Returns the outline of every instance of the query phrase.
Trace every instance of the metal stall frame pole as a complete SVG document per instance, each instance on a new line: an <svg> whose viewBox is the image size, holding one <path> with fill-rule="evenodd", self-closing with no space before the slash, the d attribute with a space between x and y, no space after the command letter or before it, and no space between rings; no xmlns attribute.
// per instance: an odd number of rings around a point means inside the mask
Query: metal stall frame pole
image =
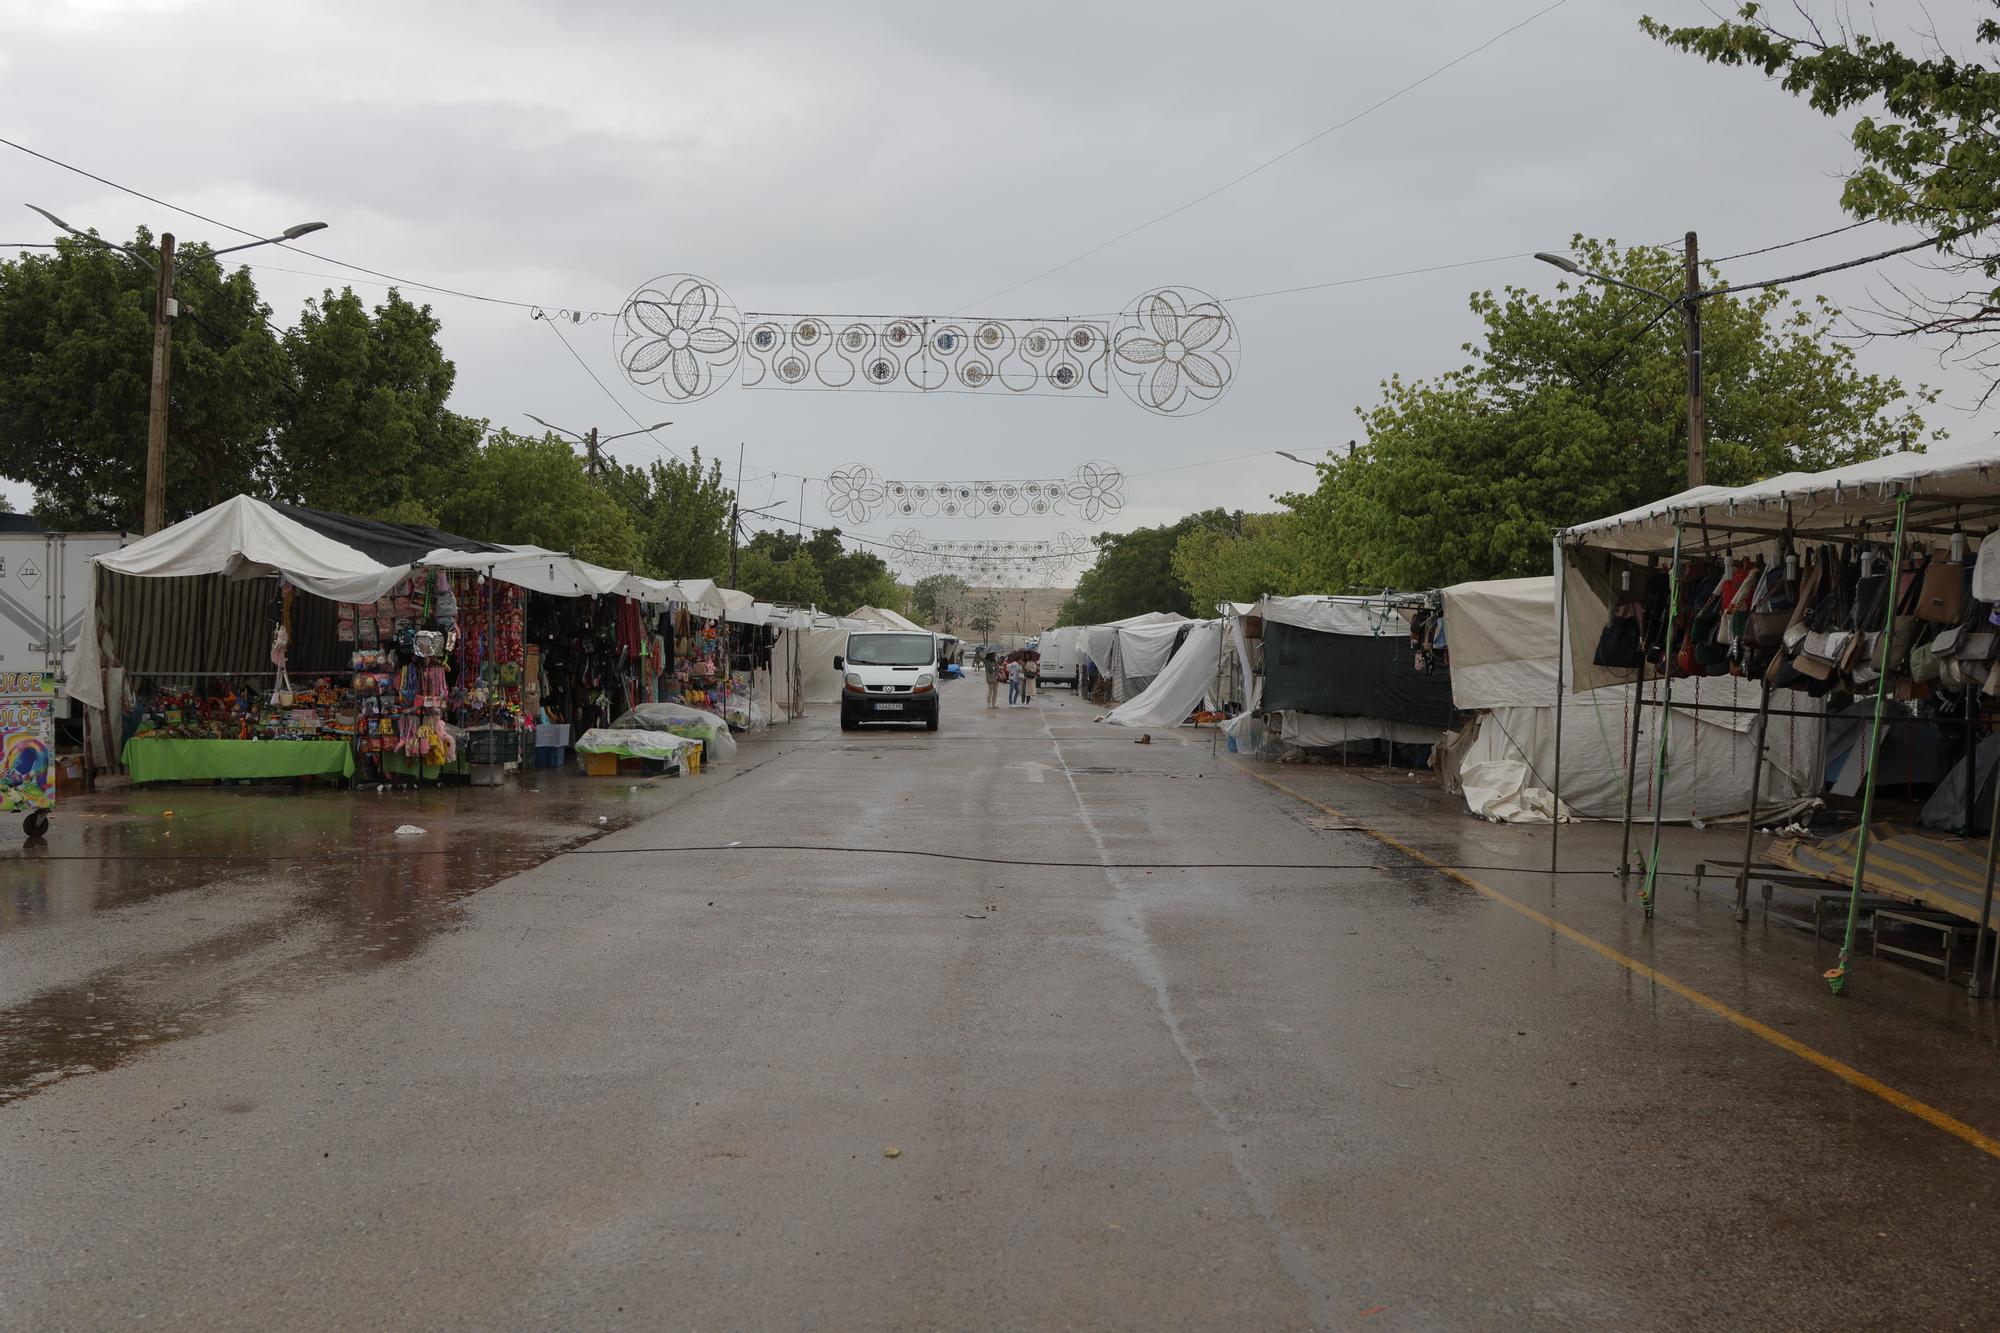
<svg viewBox="0 0 2000 1333"><path fill-rule="evenodd" d="M1878 676L1862 776L1863 800L1843 943L1836 966L1822 975L1835 995L1843 994L1847 970L1857 931L1860 898L1865 875L1882 716L1888 687L1888 671L1883 671ZM1890 564L1892 581L1900 575L1904 545L1908 491L1897 495L1896 525ZM1892 640L1896 599L1893 595L1885 599L1882 643Z"/></svg>
<svg viewBox="0 0 2000 1333"><path fill-rule="evenodd" d="M1556 552L1555 591L1558 611L1556 641L1556 670L1553 780L1550 849L1550 869L1552 876L1559 871L1559 833L1563 809L1561 796L1562 742L1562 718L1564 698L1564 671L1567 652L1565 640L1566 616L1566 556L1559 537Z"/></svg>
<svg viewBox="0 0 2000 1333"><path fill-rule="evenodd" d="M1992 908L1995 892L1996 868L2000 866L2000 840L1996 840L1995 831L2000 828L2000 775L1995 775L1993 811L1990 817L1983 897L1971 974L1968 984L1969 998L1978 999L1992 993L1992 983L1981 983L1987 953L1987 939L1992 926ZM2000 956L1996 956L1996 963L2000 963Z"/></svg>
<svg viewBox="0 0 2000 1333"><path fill-rule="evenodd" d="M1676 520L1669 576L1669 598L1667 626L1663 641L1664 665L1652 798L1653 810L1651 844L1640 901L1647 919L1654 917L1658 873L1660 864L1664 799L1670 726L1675 645L1674 638L1678 617L1684 524Z"/></svg>
<svg viewBox="0 0 2000 1333"><path fill-rule="evenodd" d="M1632 722L1628 741L1621 822L1621 841L1617 873L1622 884L1630 877L1630 865L1633 795L1635 790L1637 755L1643 717L1646 662L1645 650L1646 630L1641 616L1640 659L1635 680L1632 708Z"/></svg>
<svg viewBox="0 0 2000 1333"><path fill-rule="evenodd" d="M1760 699L1755 726L1755 735L1743 858L1743 864L1737 876L1736 891L1735 920L1739 923L1748 922L1747 897L1751 865L1754 853L1762 769L1765 762L1767 731L1772 691L1771 682L1759 675Z"/></svg>

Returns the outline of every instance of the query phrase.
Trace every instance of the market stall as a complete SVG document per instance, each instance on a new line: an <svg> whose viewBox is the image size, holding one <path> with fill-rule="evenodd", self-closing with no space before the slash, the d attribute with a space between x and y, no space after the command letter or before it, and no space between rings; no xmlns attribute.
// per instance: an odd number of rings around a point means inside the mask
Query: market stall
<svg viewBox="0 0 2000 1333"><path fill-rule="evenodd" d="M285 777L433 779L449 772L492 783L504 769L553 750L556 763L572 738L638 704L658 700L672 672L666 635L680 588L535 547L477 542L418 526L377 522L238 497L97 561L75 688L93 728L109 736L96 752L118 754L135 781ZM749 600L705 585L698 593L719 608Z"/></svg>
<svg viewBox="0 0 2000 1333"><path fill-rule="evenodd" d="M1307 748L1344 745L1354 740L1432 746L1455 721L1448 666L1427 598L1383 593L1376 596L1266 596L1254 608L1262 645L1259 705L1284 741Z"/></svg>
<svg viewBox="0 0 2000 1333"><path fill-rule="evenodd" d="M1826 975L1836 992L1846 980L1868 865L1883 735L1889 727L1931 727L1972 753L2000 687L1994 608L2000 591L2000 441L1920 453L1899 453L1820 473L1789 473L1744 487L1699 487L1628 512L1565 529L1558 534L1559 611L1570 647L1562 674L1570 690L1621 686L1661 717L1648 762L1656 774L1666 762L1674 718L1701 678L1735 674L1755 688L1758 703L1712 706L1753 714L1756 745L1764 748L1770 720L1794 710L1798 700L1857 701L1868 718L1858 746L1860 811L1848 874L1848 917L1840 964ZM1753 783L1751 825L1736 878L1741 920L1754 859L1755 817L1764 813ZM1649 916L1653 907L1662 812L1655 809L1641 900ZM1992 922L1993 857L1989 856L1977 922L1982 955Z"/></svg>

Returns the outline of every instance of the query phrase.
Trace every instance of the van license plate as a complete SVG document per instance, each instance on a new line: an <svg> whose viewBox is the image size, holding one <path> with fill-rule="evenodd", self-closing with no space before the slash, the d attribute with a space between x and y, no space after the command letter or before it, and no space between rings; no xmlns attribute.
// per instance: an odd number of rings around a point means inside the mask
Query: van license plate
<svg viewBox="0 0 2000 1333"><path fill-rule="evenodd" d="M894 711L899 712L904 710L904 704L901 702L878 702L874 705L877 711Z"/></svg>

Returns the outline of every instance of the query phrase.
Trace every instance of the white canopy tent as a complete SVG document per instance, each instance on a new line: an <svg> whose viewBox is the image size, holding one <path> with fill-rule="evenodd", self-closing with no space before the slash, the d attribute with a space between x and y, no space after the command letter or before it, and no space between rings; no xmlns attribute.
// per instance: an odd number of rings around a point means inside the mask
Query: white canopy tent
<svg viewBox="0 0 2000 1333"><path fill-rule="evenodd" d="M1220 619L1190 622L1183 642L1142 692L1112 710L1105 719L1115 725L1144 728L1164 728L1182 724L1216 689L1223 648L1223 623Z"/></svg>
<svg viewBox="0 0 2000 1333"><path fill-rule="evenodd" d="M449 533L290 509L248 496L236 496L155 534L95 559L100 574L144 579L207 576L240 579L280 576L306 592L336 602L372 602L418 569L473 570L532 592L569 597L616 593L654 602L687 601L703 615L719 616L752 603L748 594L716 587L712 582L669 583L603 567L536 546L471 542L425 549L425 536L451 541ZM104 659L97 614L97 579L92 579L80 632L72 694L91 708L105 707ZM341 539L346 530L381 535L385 545Z"/></svg>
<svg viewBox="0 0 2000 1333"><path fill-rule="evenodd" d="M1545 822L1553 809L1557 768L1555 579L1546 577L1464 583L1442 590L1454 704L1478 712L1440 758L1446 781L1460 784L1471 812L1503 822ZM1666 821L1739 817L1749 810L1752 766L1758 748L1752 727L1759 692L1756 682L1721 676L1678 681L1664 784L1654 784L1650 764L1635 779L1632 807L1635 818L1651 819L1656 805ZM1651 756L1657 739L1658 710L1641 708L1637 719L1629 687L1562 696L1560 779L1562 803L1568 813L1590 819L1620 820L1635 722L1640 755ZM1823 766L1824 725L1817 716L1771 717L1757 807L1773 817L1802 807L1818 793ZM1648 685L1647 701L1658 701L1657 682ZM1805 701L1800 711L1817 712L1817 701Z"/></svg>

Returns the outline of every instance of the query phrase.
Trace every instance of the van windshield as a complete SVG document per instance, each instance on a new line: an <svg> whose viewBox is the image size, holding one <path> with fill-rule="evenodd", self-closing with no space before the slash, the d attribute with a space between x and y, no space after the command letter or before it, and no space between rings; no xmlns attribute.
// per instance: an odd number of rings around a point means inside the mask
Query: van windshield
<svg viewBox="0 0 2000 1333"><path fill-rule="evenodd" d="M935 659L933 636L905 633L864 633L850 635L846 657L851 665L909 666L928 665Z"/></svg>

